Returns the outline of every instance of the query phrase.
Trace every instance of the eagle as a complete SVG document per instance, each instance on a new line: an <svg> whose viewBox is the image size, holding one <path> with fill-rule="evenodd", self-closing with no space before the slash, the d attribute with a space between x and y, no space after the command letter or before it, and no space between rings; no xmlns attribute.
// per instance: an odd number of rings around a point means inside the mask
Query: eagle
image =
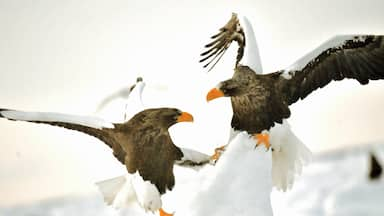
<svg viewBox="0 0 384 216"><path fill-rule="evenodd" d="M139 92L135 94L137 96L132 98L137 100L138 101L131 102L128 107L128 103L125 103L125 108L124 106L125 111L123 120L126 121L133 116L132 114L135 114L143 109L142 94L142 92L145 86L145 82L144 82L142 77L137 77L135 83L124 88L122 88L115 92L105 97L99 104L96 111L99 112L106 106L113 101L119 98L127 100L130 98L131 93L135 91L135 90ZM128 115L127 110L128 112L128 109L133 110L137 111L133 113L130 113L132 116ZM136 107L131 107L134 106Z"/></svg>
<svg viewBox="0 0 384 216"><path fill-rule="evenodd" d="M369 155L369 179L372 181L380 179L383 170L382 166L379 161L377 157L373 152L370 152Z"/></svg>
<svg viewBox="0 0 384 216"><path fill-rule="evenodd" d="M273 129L286 126L286 120L291 114L289 106L299 100L304 98L317 89L325 86L333 80L338 81L347 78L356 80L363 85L368 84L370 80L384 79L384 37L377 35L343 35L333 37L311 52L300 59L288 68L267 74L262 74L261 63L251 65L243 64L243 59L247 63L257 61L258 50L252 50L249 46L255 44L254 37L249 21L244 17L245 24L241 24L237 14L233 13L229 21L221 28L218 33L212 36L213 41L206 45L207 50L201 53L202 57L200 61L205 63L204 67L211 70L221 58L233 41L237 42L238 48L234 71L232 78L221 82L207 94L207 101L222 97L230 97L233 111L231 125L234 131L245 131L254 136L258 145L265 145L268 150L272 144L273 155L283 150L286 140L272 137ZM304 145L291 133L287 138L291 138L301 145L296 152L285 148L291 155L309 155ZM279 187L284 190L289 186L287 181ZM273 163L280 158L273 157ZM293 177L287 174L286 179ZM284 172L290 172L288 167Z"/></svg>
<svg viewBox="0 0 384 216"><path fill-rule="evenodd" d="M187 112L174 108L163 107L146 109L138 113L126 122L120 123L112 123L96 117L81 116L57 113L41 112L29 112L10 109L0 109L0 117L13 120L25 121L35 123L41 123L78 131L97 138L110 147L113 151L113 155L125 166L128 173L135 176L135 180L133 184L138 202L145 210L153 212L159 210L160 216L172 215L165 212L162 208L161 195L172 189L175 184L175 179L173 171L174 164L185 166L194 166L207 164L210 160L210 156L204 154L193 150L179 147L174 144L169 133L168 129L175 124L181 122L193 122L193 116Z"/></svg>

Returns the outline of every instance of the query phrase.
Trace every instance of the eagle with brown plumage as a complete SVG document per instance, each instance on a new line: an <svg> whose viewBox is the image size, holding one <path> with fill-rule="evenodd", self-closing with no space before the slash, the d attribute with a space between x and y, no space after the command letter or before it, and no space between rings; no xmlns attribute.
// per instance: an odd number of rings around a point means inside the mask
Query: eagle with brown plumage
<svg viewBox="0 0 384 216"><path fill-rule="evenodd" d="M258 134L273 127L277 123L282 123L283 119L290 117L290 111L289 106L299 100L303 99L316 89L324 87L333 80L337 81L346 78L355 79L363 85L368 84L369 80L375 80L384 79L384 36L366 35L338 36L320 47L321 52L312 58L304 57L290 68L267 74L258 74L249 67L239 63L244 55L245 36L236 14L233 14L229 22L221 29L219 33L213 36L214 41L205 46L209 49L201 54L203 58L199 61L203 62L211 60L203 67L207 67L214 62L213 66L217 63L233 41L237 42L239 46L233 77L220 83L207 94L208 101L221 97L231 97L233 112L232 125L234 129L247 131L251 134ZM326 45L334 45L329 47Z"/></svg>
<svg viewBox="0 0 384 216"><path fill-rule="evenodd" d="M192 122L193 118L191 114L179 110L174 108L155 108L151 109L147 109L138 113L128 121L123 123L110 123L98 118L71 115L55 113L35 112L27 112L8 109L0 109L0 117L12 120L16 120L47 124L66 128L84 133L97 138L106 144L113 150L113 154L121 163L125 165L129 174L139 174L139 182L137 187L142 193L136 192L137 199L139 203L145 210L154 211L159 210L161 216L170 215L161 209L161 200L160 196L168 190L172 190L175 184L175 178L173 172L173 168L174 164L190 166L201 165L205 164L209 162L209 156L192 150L178 147L174 144L169 133L168 129L173 125L180 122Z"/></svg>
<svg viewBox="0 0 384 216"><path fill-rule="evenodd" d="M273 165L273 173L274 185L285 190L292 185L295 171L301 172L301 165L296 165L306 161L310 154L309 150L302 144L292 132L284 119L289 118L291 114L289 106L301 99L305 98L312 92L325 86L332 81L338 81L347 78L357 80L360 84L365 85L371 80L377 80L384 79L384 37L377 35L346 35L334 37L300 59L288 68L267 74L263 74L260 59L252 27L245 17L240 18L233 12L231 19L221 28L218 33L211 37L212 41L205 46L207 50L202 53L200 62L205 63L204 68L209 67L209 71L217 64L233 42L237 43L238 47L234 71L232 78L221 82L207 94L207 101L222 97L230 97L232 106L233 114L231 122L232 129L230 137L232 137L233 131L245 131L254 136L258 147L261 143L269 149L272 145L273 163L280 160L279 165ZM279 132L283 132L282 136L270 137L271 132L277 128ZM225 146L216 149L223 150ZM288 128L280 131L281 127Z"/></svg>

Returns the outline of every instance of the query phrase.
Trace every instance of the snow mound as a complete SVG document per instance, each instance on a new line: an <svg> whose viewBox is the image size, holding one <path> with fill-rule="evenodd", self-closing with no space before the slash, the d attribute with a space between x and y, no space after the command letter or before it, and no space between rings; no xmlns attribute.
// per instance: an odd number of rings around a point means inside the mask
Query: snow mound
<svg viewBox="0 0 384 216"><path fill-rule="evenodd" d="M190 194L195 194L188 200L186 200L185 205L179 207L176 211L175 216L193 216L208 215L212 216L255 215L272 215L272 210L270 200L270 193L272 189L271 164L272 162L271 153L263 147L255 148L255 141L246 132L241 132L232 140L226 151L219 160L215 167L209 167L203 170L197 175L200 181L196 181L194 186L189 185L190 190Z"/></svg>

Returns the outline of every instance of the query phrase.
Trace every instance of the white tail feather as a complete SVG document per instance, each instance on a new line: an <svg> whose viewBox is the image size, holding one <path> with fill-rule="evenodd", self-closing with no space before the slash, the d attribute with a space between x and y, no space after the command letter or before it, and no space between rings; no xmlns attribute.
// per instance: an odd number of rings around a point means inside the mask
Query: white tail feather
<svg viewBox="0 0 384 216"><path fill-rule="evenodd" d="M144 181L137 171L135 174L128 174L125 176L121 176L96 183L104 197L104 201L115 209L119 209L136 206L140 205L145 211L150 211L154 212L161 208L162 204L161 195L155 185L145 180Z"/></svg>
<svg viewBox="0 0 384 216"><path fill-rule="evenodd" d="M272 177L273 185L279 190L285 191L291 188L294 182L296 176L300 175L302 171L302 167L310 162L312 155L310 151L296 136L292 131L289 126L288 122L284 121L283 124L278 124L270 130L270 141L274 150L272 154Z"/></svg>
<svg viewBox="0 0 384 216"><path fill-rule="evenodd" d="M108 205L112 205L115 198L117 194L122 188L126 182L126 178L124 176L120 176L115 178L106 180L99 182L95 183L98 187L103 196L104 200Z"/></svg>
<svg viewBox="0 0 384 216"><path fill-rule="evenodd" d="M121 209L125 207L129 207L132 204L136 204L136 195L134 189L133 189L130 181L129 176L121 176L95 183L98 187L103 196L105 202L109 205L116 209Z"/></svg>

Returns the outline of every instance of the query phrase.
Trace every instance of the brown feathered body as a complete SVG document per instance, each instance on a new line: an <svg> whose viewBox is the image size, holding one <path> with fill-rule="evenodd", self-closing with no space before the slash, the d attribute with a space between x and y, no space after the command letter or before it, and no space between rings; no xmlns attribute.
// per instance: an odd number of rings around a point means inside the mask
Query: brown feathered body
<svg viewBox="0 0 384 216"><path fill-rule="evenodd" d="M231 124L235 130L244 130L251 134L258 133L273 126L275 122L282 123L282 119L290 117L290 112L288 105L278 92L279 87L278 82L281 77L275 74L259 75L246 66L237 66L231 81L222 83L221 89L226 89L223 93L233 95L231 98L233 113ZM236 84L232 90L237 92L228 92L231 87L229 86L232 81Z"/></svg>
<svg viewBox="0 0 384 216"><path fill-rule="evenodd" d="M117 140L120 140L120 145L125 153L124 162L128 172L132 174L138 171L144 180L147 180L156 185L156 186L161 194L165 193L166 189L171 190L175 183L173 171L173 166L175 162L181 160L183 154L179 148L173 143L168 131L169 127L176 123L176 119L171 114L168 116L156 116L157 114L153 110L149 109L134 116L131 120L124 124L117 125L116 130L110 131Z"/></svg>

